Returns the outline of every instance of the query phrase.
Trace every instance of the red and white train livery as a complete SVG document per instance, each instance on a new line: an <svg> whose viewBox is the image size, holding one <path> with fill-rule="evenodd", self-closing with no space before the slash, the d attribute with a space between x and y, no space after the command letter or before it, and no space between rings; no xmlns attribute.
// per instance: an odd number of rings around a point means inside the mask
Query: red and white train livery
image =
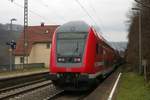
<svg viewBox="0 0 150 100"><path fill-rule="evenodd" d="M52 81L53 81L55 85L67 90L76 89L85 89L91 85L91 83L95 83L98 79L99 77L104 76L110 73L114 68L113 64L115 64L117 60L117 56L115 50L110 46L109 46L101 35L97 33L95 29L86 23L82 21L72 21L74 22L69 22L65 24L64 24L57 28L53 36L51 49L51 53L50 58L51 58L50 63L50 77Z"/></svg>

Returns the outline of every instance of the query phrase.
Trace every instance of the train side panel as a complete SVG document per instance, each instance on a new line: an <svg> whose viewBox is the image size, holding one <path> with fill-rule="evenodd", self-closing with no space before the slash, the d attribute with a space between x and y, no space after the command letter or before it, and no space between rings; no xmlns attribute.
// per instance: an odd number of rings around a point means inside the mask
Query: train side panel
<svg viewBox="0 0 150 100"><path fill-rule="evenodd" d="M86 48L85 51L84 64L85 64L84 73L90 73L88 74L92 73L95 73L94 65L95 59L95 54L96 56L95 51L96 44L95 46L96 42L96 38L92 29L91 27L89 30L89 35L87 41L86 47L84 48Z"/></svg>

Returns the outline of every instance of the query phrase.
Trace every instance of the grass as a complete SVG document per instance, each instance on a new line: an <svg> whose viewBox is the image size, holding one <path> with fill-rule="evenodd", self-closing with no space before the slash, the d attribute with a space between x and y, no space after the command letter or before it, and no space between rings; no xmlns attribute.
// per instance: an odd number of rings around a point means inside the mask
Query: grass
<svg viewBox="0 0 150 100"><path fill-rule="evenodd" d="M23 73L28 73L33 72L44 71L48 71L48 68L41 67L37 68L33 67L35 68L22 69L20 69L12 71L8 71L0 72L0 77L5 76L18 74Z"/></svg>
<svg viewBox="0 0 150 100"><path fill-rule="evenodd" d="M150 87L149 89L148 84L145 83L143 76L140 76L134 73L130 73L132 72L128 73L124 73L121 78L119 86L117 93L117 99L115 100L150 100Z"/></svg>

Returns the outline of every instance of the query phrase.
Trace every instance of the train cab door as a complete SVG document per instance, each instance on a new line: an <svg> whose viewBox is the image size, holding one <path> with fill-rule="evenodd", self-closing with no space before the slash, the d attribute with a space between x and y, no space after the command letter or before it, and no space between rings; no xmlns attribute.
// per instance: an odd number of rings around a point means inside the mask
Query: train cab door
<svg viewBox="0 0 150 100"><path fill-rule="evenodd" d="M103 57L103 49L101 44L97 43L96 46L96 52L95 63L95 67L97 71L102 70L103 70L103 64L104 66Z"/></svg>
<svg viewBox="0 0 150 100"><path fill-rule="evenodd" d="M107 54L105 53L107 53L106 48L105 46L101 47L103 48L103 69L106 69L107 68L106 65Z"/></svg>

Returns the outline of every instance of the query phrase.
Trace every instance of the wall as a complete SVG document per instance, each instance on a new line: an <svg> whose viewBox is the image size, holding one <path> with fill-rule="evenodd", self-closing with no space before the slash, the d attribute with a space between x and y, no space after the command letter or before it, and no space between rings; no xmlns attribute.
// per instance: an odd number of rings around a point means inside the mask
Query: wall
<svg viewBox="0 0 150 100"><path fill-rule="evenodd" d="M28 63L45 63L45 67L48 67L49 66L50 58L50 48L52 47L48 48L47 47L47 43L36 43L38 44L34 44L32 47L32 49L28 58ZM15 64L20 64L20 57L22 56L16 56L15 59Z"/></svg>

